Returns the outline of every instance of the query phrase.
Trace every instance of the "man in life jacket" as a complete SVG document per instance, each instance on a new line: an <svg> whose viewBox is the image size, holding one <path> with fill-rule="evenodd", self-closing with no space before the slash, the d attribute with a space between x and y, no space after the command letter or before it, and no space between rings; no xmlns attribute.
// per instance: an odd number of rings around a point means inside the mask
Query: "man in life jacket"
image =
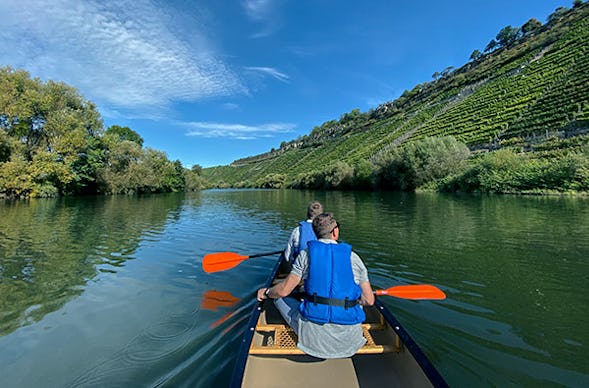
<svg viewBox="0 0 589 388"><path fill-rule="evenodd" d="M260 288L257 293L258 300L272 298L281 314L298 336L297 347L312 356L320 358L343 358L352 356L366 341L362 333L361 323L366 319L362 306L374 304L374 295L368 277L367 269L358 255L353 252L350 245L336 242L339 236L339 225L330 213L323 213L313 219L313 229L319 240L309 242L308 248L300 252L293 265L290 273L284 281L269 288ZM287 296L298 286L301 280L305 280L305 293L302 301Z"/></svg>
<svg viewBox="0 0 589 388"><path fill-rule="evenodd" d="M312 222L315 217L323 212L323 207L321 203L317 201L313 201L308 204L307 211L307 219L299 222L298 226L293 229L289 239L283 256L285 260L281 268L281 272L289 273L292 264L301 251L307 248L307 242L317 240L316 236L313 230Z"/></svg>

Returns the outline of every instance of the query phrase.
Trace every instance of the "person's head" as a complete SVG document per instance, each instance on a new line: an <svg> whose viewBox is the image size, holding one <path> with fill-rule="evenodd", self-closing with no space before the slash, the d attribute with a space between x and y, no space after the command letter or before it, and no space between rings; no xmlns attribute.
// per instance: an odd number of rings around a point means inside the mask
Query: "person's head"
<svg viewBox="0 0 589 388"><path fill-rule="evenodd" d="M307 208L307 218L312 220L313 219L318 215L322 213L323 213L323 207L321 203L317 201L314 201L310 202Z"/></svg>
<svg viewBox="0 0 589 388"><path fill-rule="evenodd" d="M339 233L339 226L338 222L334 218L332 213L323 213L316 216L313 220L313 229L318 239L325 238L337 240Z"/></svg>

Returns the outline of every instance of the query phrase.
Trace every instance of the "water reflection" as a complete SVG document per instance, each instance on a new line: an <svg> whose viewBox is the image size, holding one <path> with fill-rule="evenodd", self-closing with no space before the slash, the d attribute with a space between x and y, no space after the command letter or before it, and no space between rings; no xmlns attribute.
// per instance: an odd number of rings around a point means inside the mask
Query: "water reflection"
<svg viewBox="0 0 589 388"><path fill-rule="evenodd" d="M32 200L27 201L5 202L0 206L0 293L0 335L4 335L23 325L38 321L48 313L56 310L73 297L84 291L84 285L99 273L115 273L127 260L132 259L141 239L156 239L166 223L178 217L182 197L178 195L154 195L139 197L92 197Z"/></svg>
<svg viewBox="0 0 589 388"><path fill-rule="evenodd" d="M408 284L434 284L445 292L448 299L437 301L382 298L453 386L528 386L589 386L587 316L589 275L589 200L581 198L464 196L427 194L258 190L217 190L183 196L88 198L7 203L0 206L0 375L7 386L38 387L50 380L57 386L227 386L241 337L255 300L255 290L263 285L277 257L261 257L245 261L233 269L207 274L202 269L202 257L208 253L232 251L248 254L280 250L312 199L322 201L326 210L334 212L342 226L340 238L352 245L365 262L375 289Z"/></svg>
<svg viewBox="0 0 589 388"><path fill-rule="evenodd" d="M207 290L203 295L200 306L202 308L213 311L218 311L219 308L222 307L226 308L234 306L241 299L234 296L229 292L227 291L211 290Z"/></svg>

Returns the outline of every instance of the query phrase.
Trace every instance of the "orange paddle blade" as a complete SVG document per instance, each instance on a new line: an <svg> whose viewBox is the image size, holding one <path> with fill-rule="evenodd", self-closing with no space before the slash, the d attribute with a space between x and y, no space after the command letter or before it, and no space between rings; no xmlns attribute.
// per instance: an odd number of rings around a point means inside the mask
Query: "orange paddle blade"
<svg viewBox="0 0 589 388"><path fill-rule="evenodd" d="M209 273L227 270L239 265L242 261L246 260L250 257L231 252L220 252L208 254L203 257L202 265L205 272Z"/></svg>
<svg viewBox="0 0 589 388"><path fill-rule="evenodd" d="M201 308L208 309L208 310L217 311L219 307L231 307L241 300L230 293L226 291L208 290L204 293L201 303Z"/></svg>
<svg viewBox="0 0 589 388"><path fill-rule="evenodd" d="M419 299L442 300L446 298L445 292L433 285L422 284L424 285L408 285L394 286L387 289L378 290L374 291L377 296L384 295L397 297L398 298L419 300Z"/></svg>
<svg viewBox="0 0 589 388"><path fill-rule="evenodd" d="M274 251L275 252L260 253L247 256L231 252L219 252L205 255L202 262L203 270L208 273L222 271L233 268L246 259L273 255L282 253L282 250Z"/></svg>

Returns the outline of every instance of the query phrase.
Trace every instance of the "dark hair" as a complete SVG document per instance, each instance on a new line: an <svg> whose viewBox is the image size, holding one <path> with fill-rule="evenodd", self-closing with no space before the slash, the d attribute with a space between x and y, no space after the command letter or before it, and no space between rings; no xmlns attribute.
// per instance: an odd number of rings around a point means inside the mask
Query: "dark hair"
<svg viewBox="0 0 589 388"><path fill-rule="evenodd" d="M328 238L333 230L338 226L338 224L334 217L332 213L323 213L316 216L313 220L313 229L318 239L319 238Z"/></svg>

